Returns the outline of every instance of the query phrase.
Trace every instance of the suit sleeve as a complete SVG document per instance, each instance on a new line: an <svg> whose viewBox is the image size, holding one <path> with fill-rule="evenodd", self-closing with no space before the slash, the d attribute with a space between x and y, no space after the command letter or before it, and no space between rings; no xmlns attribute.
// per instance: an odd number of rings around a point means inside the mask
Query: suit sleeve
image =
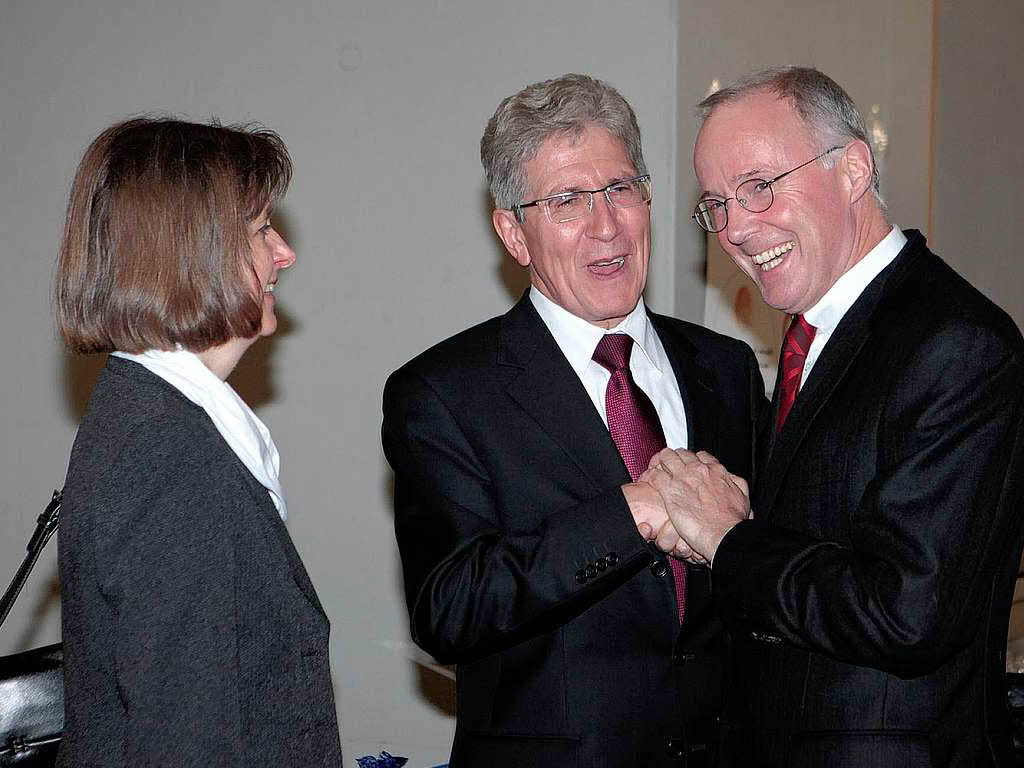
<svg viewBox="0 0 1024 768"><path fill-rule="evenodd" d="M230 529L231 509L221 509L214 489L195 485L194 479L207 473L185 467L172 454L189 449L186 445L160 447L166 454L151 462L141 462L159 475L147 477L122 498L135 508L129 516L133 523L97 562L106 564L107 572L98 575L116 616L114 663L118 689L127 717L123 746L127 763L135 766L192 765L241 766L244 757L237 646L234 551Z"/></svg>
<svg viewBox="0 0 1024 768"><path fill-rule="evenodd" d="M874 471L855 507L847 515L849 529L842 541L817 538L754 519L739 524L725 537L716 555L714 573L716 600L728 624L744 633L766 633L808 650L908 677L929 672L970 641L982 621L980 591L990 588L994 576L1002 573L1020 539L1020 513L1013 498L1019 496L1024 379L1019 346L987 329L961 322L934 329L907 359L887 390L871 396L885 398L876 438ZM820 500L830 499L828 492L804 489ZM841 492L832 501L843 503Z"/></svg>
<svg viewBox="0 0 1024 768"><path fill-rule="evenodd" d="M503 649L564 624L616 588L650 562L653 556L638 533L619 486L598 492L591 498L551 510L530 510L530 517L544 521L532 531L514 531L503 523L503 515L516 515L518 510L498 509L493 478L442 398L420 377L403 369L390 378L385 388L382 439L385 453L395 473L395 526L402 562L414 642L443 662L465 662ZM539 501L526 496L520 500L523 511ZM576 575L589 569L585 580Z"/></svg>

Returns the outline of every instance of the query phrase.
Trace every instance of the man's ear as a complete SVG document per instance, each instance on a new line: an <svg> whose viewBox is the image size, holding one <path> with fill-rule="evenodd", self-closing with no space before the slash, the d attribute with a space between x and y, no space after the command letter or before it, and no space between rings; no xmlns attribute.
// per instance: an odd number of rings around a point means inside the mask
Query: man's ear
<svg viewBox="0 0 1024 768"><path fill-rule="evenodd" d="M870 149L864 141L854 140L847 145L839 162L849 187L852 202L858 201L863 195L871 190L873 181L873 163Z"/></svg>
<svg viewBox="0 0 1024 768"><path fill-rule="evenodd" d="M523 229L514 212L507 209L495 209L492 214L492 223L495 230L510 255L523 267L529 266L531 260Z"/></svg>

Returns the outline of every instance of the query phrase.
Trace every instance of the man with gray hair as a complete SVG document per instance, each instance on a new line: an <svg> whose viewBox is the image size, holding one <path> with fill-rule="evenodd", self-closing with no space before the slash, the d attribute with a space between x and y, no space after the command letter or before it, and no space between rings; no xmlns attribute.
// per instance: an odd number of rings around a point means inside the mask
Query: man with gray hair
<svg viewBox="0 0 1024 768"><path fill-rule="evenodd" d="M878 177L862 119L850 98L835 82L816 70L791 67L760 72L706 99L693 162L702 192L693 216L757 285L766 302L795 316L782 351L779 382L763 434L752 496L737 492L728 471L707 453L663 452L654 458L648 479L661 491L673 522L694 559L711 562L715 599L726 625L744 640L742 690L747 691L760 764L771 766L988 766L1013 764L1004 675L1007 622L1021 550L1024 497L1024 341L1011 319L927 249L922 233L891 226L878 194Z"/></svg>
<svg viewBox="0 0 1024 768"><path fill-rule="evenodd" d="M528 271L532 287L511 310L429 349L390 376L384 392L383 446L395 474L395 519L414 641L442 662L457 663L457 727L450 765L636 767L725 765L719 746L730 744L725 703L728 645L713 609L707 570L661 554L654 539L670 550L679 541L658 492L640 479L652 454L664 446L711 450L737 475L749 477L753 458L753 427L764 392L755 359L747 346L687 323L650 313L642 300L649 260L651 183L633 110L612 87L586 76L569 75L530 86L501 102L482 137L481 155L495 205L492 224L509 254Z"/></svg>

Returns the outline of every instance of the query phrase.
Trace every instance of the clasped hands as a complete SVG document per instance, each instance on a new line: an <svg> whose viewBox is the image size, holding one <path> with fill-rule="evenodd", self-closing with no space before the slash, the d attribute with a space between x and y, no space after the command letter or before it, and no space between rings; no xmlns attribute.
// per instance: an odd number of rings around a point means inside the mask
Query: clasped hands
<svg viewBox="0 0 1024 768"><path fill-rule="evenodd" d="M633 483L622 487L641 536L654 543L661 551L696 564L710 564L725 534L739 522L752 516L747 483L743 478L733 475L712 455L703 451L695 453L681 449L664 449L652 457L647 470Z"/></svg>

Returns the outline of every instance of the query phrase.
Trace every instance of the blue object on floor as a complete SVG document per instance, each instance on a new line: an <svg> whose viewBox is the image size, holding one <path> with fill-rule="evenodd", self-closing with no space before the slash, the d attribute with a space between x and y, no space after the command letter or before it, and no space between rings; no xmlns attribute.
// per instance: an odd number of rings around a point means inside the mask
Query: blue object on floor
<svg viewBox="0 0 1024 768"><path fill-rule="evenodd" d="M408 758L392 755L386 751L382 751L378 758L371 756L366 756L355 759L360 768L400 768L408 762Z"/></svg>

